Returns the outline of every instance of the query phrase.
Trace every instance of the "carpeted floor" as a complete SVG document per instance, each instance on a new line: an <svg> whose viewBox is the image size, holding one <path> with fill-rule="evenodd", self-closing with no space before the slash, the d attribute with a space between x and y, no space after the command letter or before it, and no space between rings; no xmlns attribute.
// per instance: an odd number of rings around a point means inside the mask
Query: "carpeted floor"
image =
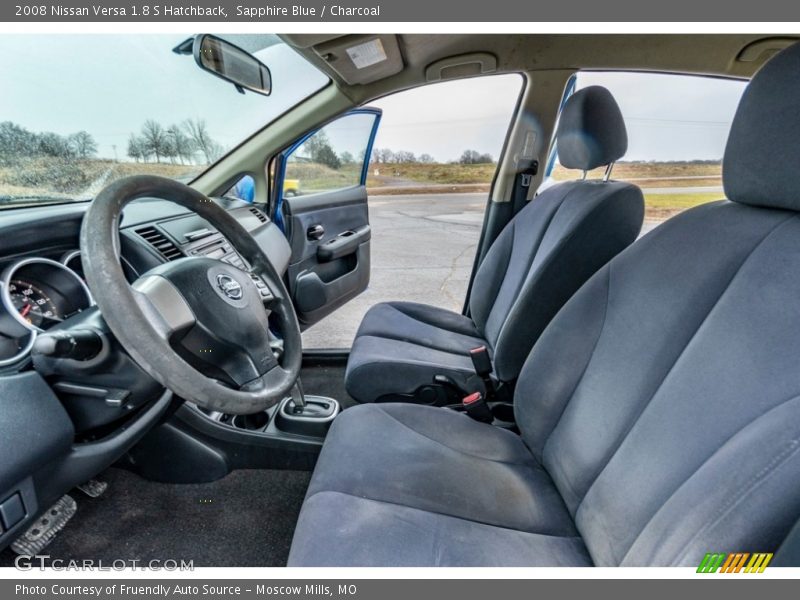
<svg viewBox="0 0 800 600"><path fill-rule="evenodd" d="M311 476L309 472L270 470L237 470L220 480L203 484L165 484L148 481L125 470L111 468L100 477L110 485L104 496L92 500L75 490L71 494L78 503L78 511L65 528L43 552L53 559L100 559L109 563L116 559L162 560L171 559L193 560L195 566L285 566L296 521ZM0 553L0 566L13 566L14 554L8 549Z"/></svg>
<svg viewBox="0 0 800 600"><path fill-rule="evenodd" d="M301 373L301 379L305 394L312 395L317 395L334 398L339 401L343 410L357 404L355 400L348 395L344 384L345 364L330 364L312 363L303 365Z"/></svg>

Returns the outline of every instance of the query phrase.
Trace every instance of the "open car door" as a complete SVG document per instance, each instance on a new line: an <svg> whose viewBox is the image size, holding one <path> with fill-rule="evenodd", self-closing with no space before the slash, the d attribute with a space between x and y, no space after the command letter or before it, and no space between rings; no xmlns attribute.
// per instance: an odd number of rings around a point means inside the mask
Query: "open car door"
<svg viewBox="0 0 800 600"><path fill-rule="evenodd" d="M366 185L369 159L382 112L378 109L364 108L351 111L300 139L280 155L276 164L273 218L286 235L291 247L291 258L287 273L288 285L301 326L305 328L317 322L366 289L370 276L370 231Z"/></svg>

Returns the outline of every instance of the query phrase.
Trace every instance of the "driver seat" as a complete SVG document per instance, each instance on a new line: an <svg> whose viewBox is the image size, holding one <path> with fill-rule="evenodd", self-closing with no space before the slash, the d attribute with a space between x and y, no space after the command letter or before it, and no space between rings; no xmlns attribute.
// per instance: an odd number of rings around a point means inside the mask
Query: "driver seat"
<svg viewBox="0 0 800 600"><path fill-rule="evenodd" d="M658 227L607 264L576 293L545 330L524 365L516 388L515 409L521 436L448 409L406 404L368 404L349 409L337 418L324 445L301 512L289 559L289 566L698 566L707 552L775 552L800 515L800 315L800 176L800 48L799 44L778 55L757 74L743 96L733 124L724 158L724 186L729 200L698 206Z"/></svg>

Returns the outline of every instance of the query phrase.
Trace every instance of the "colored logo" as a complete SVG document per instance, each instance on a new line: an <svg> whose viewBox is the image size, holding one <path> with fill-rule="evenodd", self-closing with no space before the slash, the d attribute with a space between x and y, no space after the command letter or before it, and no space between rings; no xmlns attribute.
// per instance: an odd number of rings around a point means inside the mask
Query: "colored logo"
<svg viewBox="0 0 800 600"><path fill-rule="evenodd" d="M773 553L707 553L704 557L697 569L697 573L763 573L773 558Z"/></svg>

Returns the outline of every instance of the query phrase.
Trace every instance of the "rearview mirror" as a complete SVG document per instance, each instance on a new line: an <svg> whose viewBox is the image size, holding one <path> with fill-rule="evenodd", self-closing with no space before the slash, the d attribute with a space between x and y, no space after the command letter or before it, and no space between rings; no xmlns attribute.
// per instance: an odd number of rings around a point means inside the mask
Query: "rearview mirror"
<svg viewBox="0 0 800 600"><path fill-rule="evenodd" d="M244 89L267 96L271 94L271 74L269 68L248 52L218 37L208 34L195 36L193 44L193 53L196 63L203 69L234 84L239 91L244 93Z"/></svg>

